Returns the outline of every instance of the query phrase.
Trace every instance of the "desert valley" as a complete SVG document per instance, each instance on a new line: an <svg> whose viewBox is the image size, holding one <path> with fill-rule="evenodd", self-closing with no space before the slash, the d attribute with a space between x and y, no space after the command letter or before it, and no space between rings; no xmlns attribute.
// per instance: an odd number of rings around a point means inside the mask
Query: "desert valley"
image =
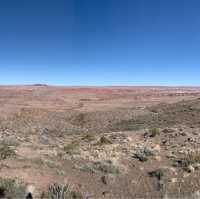
<svg viewBox="0 0 200 199"><path fill-rule="evenodd" d="M200 88L195 87L76 87L52 86L38 84L26 86L0 86L0 93L0 198L35 198L64 199L71 198L75 199L82 198L116 198L124 199L135 198L199 198L200 192Z"/></svg>

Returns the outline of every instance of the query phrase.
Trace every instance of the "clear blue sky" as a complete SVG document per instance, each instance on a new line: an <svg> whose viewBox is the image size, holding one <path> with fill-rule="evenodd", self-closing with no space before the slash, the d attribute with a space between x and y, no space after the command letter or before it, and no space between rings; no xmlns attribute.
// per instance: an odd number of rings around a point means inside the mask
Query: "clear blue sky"
<svg viewBox="0 0 200 199"><path fill-rule="evenodd" d="M0 84L23 84L40 83L70 85L200 85L200 0L5 0L0 2Z"/></svg>

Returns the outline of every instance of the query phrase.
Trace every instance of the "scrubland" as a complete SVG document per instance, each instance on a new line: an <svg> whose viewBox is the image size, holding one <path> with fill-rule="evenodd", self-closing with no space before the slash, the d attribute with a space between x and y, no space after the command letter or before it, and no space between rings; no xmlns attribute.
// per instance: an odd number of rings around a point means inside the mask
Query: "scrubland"
<svg viewBox="0 0 200 199"><path fill-rule="evenodd" d="M58 87L37 84L30 86L0 86L0 198L16 199L25 198L29 194L38 199L46 198L50 199L109 198L117 199L148 198L200 198L200 88L183 87Z"/></svg>

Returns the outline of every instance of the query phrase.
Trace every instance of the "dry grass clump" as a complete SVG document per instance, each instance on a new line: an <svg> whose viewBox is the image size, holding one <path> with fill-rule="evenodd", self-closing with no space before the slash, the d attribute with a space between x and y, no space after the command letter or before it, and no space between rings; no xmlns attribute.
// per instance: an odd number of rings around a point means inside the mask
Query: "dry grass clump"
<svg viewBox="0 0 200 199"><path fill-rule="evenodd" d="M175 162L178 164L175 164L179 167L186 168L191 165L193 165L197 163L200 163L200 151L195 151L197 152L190 152L185 155L185 156Z"/></svg>
<svg viewBox="0 0 200 199"><path fill-rule="evenodd" d="M47 197L49 199L83 199L82 195L78 192L73 191L69 185L61 185L56 183L50 186L49 187Z"/></svg>
<svg viewBox="0 0 200 199"><path fill-rule="evenodd" d="M6 145L15 147L19 146L20 143L19 142L15 137L10 137L12 136L8 137L7 137L3 139L0 143L0 145Z"/></svg>
<svg viewBox="0 0 200 199"><path fill-rule="evenodd" d="M25 198L26 188L27 187L23 184L19 184L21 183L16 182L16 180L12 179L4 179L0 178L0 198L12 199Z"/></svg>
<svg viewBox="0 0 200 199"><path fill-rule="evenodd" d="M0 146L0 160L4 160L11 157L15 157L16 155L15 150L8 145L4 143L3 142Z"/></svg>
<svg viewBox="0 0 200 199"><path fill-rule="evenodd" d="M111 140L108 138L104 136L102 136L98 142L97 145L104 145L109 144L113 144Z"/></svg>
<svg viewBox="0 0 200 199"><path fill-rule="evenodd" d="M92 141L96 140L96 138L94 134L88 133L82 136L82 140L91 142Z"/></svg>
<svg viewBox="0 0 200 199"><path fill-rule="evenodd" d="M151 171L148 173L150 177L154 177L158 179L159 180L161 180L164 175L164 173L162 169L156 169L158 170Z"/></svg>
<svg viewBox="0 0 200 199"><path fill-rule="evenodd" d="M119 174L120 172L118 168L113 165L111 161L98 161L94 162L91 162L81 167L80 166L80 170L87 172L101 174L107 175L110 174Z"/></svg>
<svg viewBox="0 0 200 199"><path fill-rule="evenodd" d="M150 137L155 137L159 135L160 135L160 129L158 128L151 128L150 130L149 128Z"/></svg>
<svg viewBox="0 0 200 199"><path fill-rule="evenodd" d="M148 172L149 176L157 179L157 187L158 191L161 191L164 187L164 185L162 179L164 175L164 171L162 169L158 169L153 171Z"/></svg>
<svg viewBox="0 0 200 199"><path fill-rule="evenodd" d="M65 146L64 147L63 149L65 153L70 154L70 155L75 154L79 152L79 144L77 143L71 143Z"/></svg>

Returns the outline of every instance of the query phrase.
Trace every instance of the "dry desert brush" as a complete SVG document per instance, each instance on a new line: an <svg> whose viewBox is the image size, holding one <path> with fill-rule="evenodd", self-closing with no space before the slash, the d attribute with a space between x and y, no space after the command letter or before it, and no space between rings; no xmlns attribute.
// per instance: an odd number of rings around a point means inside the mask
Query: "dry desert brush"
<svg viewBox="0 0 200 199"><path fill-rule="evenodd" d="M61 185L56 183L54 184L50 186L49 185L48 194L48 199L83 199L82 195L78 192L73 191L69 185Z"/></svg>
<svg viewBox="0 0 200 199"><path fill-rule="evenodd" d="M116 166L111 163L113 162L107 161L98 161L94 162L90 162L85 165L84 165L79 169L86 172L101 174L107 175L112 174L119 174L120 172L120 171Z"/></svg>
<svg viewBox="0 0 200 199"><path fill-rule="evenodd" d="M2 143L1 142L0 149L0 160L4 160L11 157L15 157L16 155L15 150L10 146L6 144Z"/></svg>
<svg viewBox="0 0 200 199"><path fill-rule="evenodd" d="M0 198L13 199L17 199L24 198L25 196L26 190L26 186L24 184L20 183L19 183L14 179L4 179L0 178Z"/></svg>

